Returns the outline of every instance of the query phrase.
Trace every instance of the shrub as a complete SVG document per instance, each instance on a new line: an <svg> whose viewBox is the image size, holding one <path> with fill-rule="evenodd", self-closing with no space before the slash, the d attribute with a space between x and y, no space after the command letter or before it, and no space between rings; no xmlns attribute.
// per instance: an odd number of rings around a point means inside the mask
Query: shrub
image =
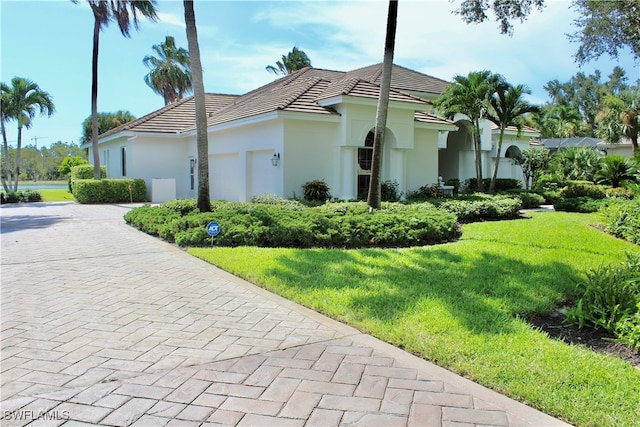
<svg viewBox="0 0 640 427"><path fill-rule="evenodd" d="M592 183L588 182L572 182L561 190L560 194L562 198L569 199L573 198L586 197L593 199L603 199L607 196L603 188Z"/></svg>
<svg viewBox="0 0 640 427"><path fill-rule="evenodd" d="M585 280L577 285L578 298L576 306L566 311L567 319L581 327L602 328L612 333L628 328L627 321L636 315L640 301L640 254L632 254L628 253L626 262L621 265L615 265L601 266L588 272ZM630 333L634 333L634 325L632 324Z"/></svg>
<svg viewBox="0 0 640 427"><path fill-rule="evenodd" d="M455 216L438 210L428 204L409 206L393 204L369 214L366 203L333 203L313 208L294 210L278 205L228 203L218 205L214 212L204 213L193 211L182 217L177 210L162 205L155 207L145 206L133 209L124 216L127 222L150 234L156 235L182 246L206 246L211 244L211 237L206 233L205 225L215 219L221 226L221 231L214 241L218 246L238 246L243 245L269 247L340 247L351 248L375 246L411 246L445 242L458 236ZM327 208L337 204L335 209Z"/></svg>
<svg viewBox="0 0 640 427"><path fill-rule="evenodd" d="M381 200L388 202L395 202L399 201L403 194L403 192L399 191L399 185L397 181L391 181L387 180L389 181L384 181L381 185Z"/></svg>
<svg viewBox="0 0 640 427"><path fill-rule="evenodd" d="M518 189L522 188L522 182L516 179L497 178L496 181L496 185L495 190L498 192L511 190ZM468 189L475 190L477 187L477 178L470 178L465 182L465 187ZM491 180L490 178L483 178L483 184L485 189L488 189L490 184Z"/></svg>
<svg viewBox="0 0 640 427"><path fill-rule="evenodd" d="M5 203L35 202L39 202L42 201L42 197L40 193L30 189L25 190L19 190L15 192L9 192L5 197L3 193Z"/></svg>
<svg viewBox="0 0 640 427"><path fill-rule="evenodd" d="M76 179L73 184L74 190L74 195L78 202L83 204L98 203L111 203L142 202L146 200L146 185L144 180L140 179L104 179L100 180L88 179Z"/></svg>
<svg viewBox="0 0 640 427"><path fill-rule="evenodd" d="M417 191L409 192L407 195L407 200L412 201L425 201L431 199L438 199L447 198L450 196L442 190L438 184L433 184L431 185L427 185L420 187Z"/></svg>
<svg viewBox="0 0 640 427"><path fill-rule="evenodd" d="M74 181L82 179L94 179L93 169L93 165L87 164L82 164L70 168L70 172L68 180L69 190L74 196L74 186L73 188ZM106 170L106 166L101 166L101 178L104 179L107 175Z"/></svg>
<svg viewBox="0 0 640 427"><path fill-rule="evenodd" d="M252 203L270 205L274 205L284 207L288 209L295 210L301 210L306 207L301 203L299 201L287 199L277 195L269 194L262 195L254 196L251 201Z"/></svg>
<svg viewBox="0 0 640 427"><path fill-rule="evenodd" d="M198 210L197 203L197 199L175 199L163 203L159 206L178 212L182 216L188 215L190 213Z"/></svg>
<svg viewBox="0 0 640 427"><path fill-rule="evenodd" d="M636 306L636 312L632 315L622 319L617 324L614 332L616 336L620 341L629 345L630 346L640 350L640 301Z"/></svg>
<svg viewBox="0 0 640 427"><path fill-rule="evenodd" d="M560 211L584 213L591 213L596 212L607 205L606 200L594 199L587 197L575 197L573 198L561 199L554 204L554 208L556 211Z"/></svg>
<svg viewBox="0 0 640 427"><path fill-rule="evenodd" d="M619 200L604 207L601 211L603 215L606 231L614 236L628 240L633 243L640 244L640 200L629 201Z"/></svg>
<svg viewBox="0 0 640 427"><path fill-rule="evenodd" d="M539 194L534 192L524 191L511 191L507 194L517 197L521 200L523 209L529 209L536 208L545 203L545 198Z"/></svg>
<svg viewBox="0 0 640 427"><path fill-rule="evenodd" d="M321 201L323 202L331 199L330 188L324 180L314 180L306 182L302 187L304 199L310 201Z"/></svg>
<svg viewBox="0 0 640 427"><path fill-rule="evenodd" d="M480 193L474 195L454 200L447 200L439 204L438 208L456 215L459 222L466 223L481 220L498 220L518 218L520 209L522 208L522 202L519 198L515 198L504 196L490 196Z"/></svg>
<svg viewBox="0 0 640 427"><path fill-rule="evenodd" d="M460 184L461 186L460 180L456 178L457 179L449 179L445 181L445 185L452 186L454 187L454 195L456 195L459 193L460 189Z"/></svg>
<svg viewBox="0 0 640 427"><path fill-rule="evenodd" d="M634 198L635 194L633 190L621 187L616 187L614 188L607 188L605 191L606 197L613 198L625 199L630 200Z"/></svg>

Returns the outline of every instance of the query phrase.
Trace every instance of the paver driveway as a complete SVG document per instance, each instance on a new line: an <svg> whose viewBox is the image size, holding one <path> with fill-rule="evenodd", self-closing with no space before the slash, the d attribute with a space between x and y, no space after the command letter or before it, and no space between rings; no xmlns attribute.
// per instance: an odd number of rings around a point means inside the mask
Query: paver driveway
<svg viewBox="0 0 640 427"><path fill-rule="evenodd" d="M1 373L2 425L232 425L322 426L341 425L383 426L560 425L559 421L361 333L280 298L186 254L182 250L141 233L123 223L122 217L129 206L90 206L71 203L3 205L1 234L2 330Z"/></svg>

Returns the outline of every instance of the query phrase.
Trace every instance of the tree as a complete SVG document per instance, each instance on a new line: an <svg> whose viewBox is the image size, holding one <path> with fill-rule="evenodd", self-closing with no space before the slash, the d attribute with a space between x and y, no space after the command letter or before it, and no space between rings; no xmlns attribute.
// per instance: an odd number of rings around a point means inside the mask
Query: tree
<svg viewBox="0 0 640 427"><path fill-rule="evenodd" d="M205 96L202 70L193 4L193 0L183 0L185 15L186 31L188 43L189 53L191 59L196 121L196 131L198 174L198 196L197 203L198 209L202 212L207 212L211 211L209 183L208 146L207 121L207 117L205 103Z"/></svg>
<svg viewBox="0 0 640 427"><path fill-rule="evenodd" d="M99 35L101 30L106 27L112 21L116 21L123 36L130 37L130 29L132 20L135 29L139 29L139 14L155 22L157 20L156 5L156 0L87 0L94 17L92 64L91 115L92 113L92 149L94 168L94 179L100 179L100 163L98 143L98 114L97 107L98 85L98 69ZM77 4L78 0L70 0Z"/></svg>
<svg viewBox="0 0 640 427"><path fill-rule="evenodd" d="M494 193L505 129L510 126L516 126L519 134L523 125L523 114L538 112L538 107L529 103L522 98L524 94L531 94L530 89L524 85L513 86L503 81L497 85L497 88L490 100L491 109L486 117L499 127L500 131L496 156L495 160L489 189L489 193Z"/></svg>
<svg viewBox="0 0 640 427"><path fill-rule="evenodd" d="M480 120L486 117L490 107L490 99L496 88L501 82L501 76L494 74L487 70L470 72L467 76L458 75L454 76L454 81L434 102L434 107L448 118L453 119L456 114L463 114L468 117L471 123L471 133L473 137L474 154L477 184L477 191L484 191L483 182L481 151Z"/></svg>
<svg viewBox="0 0 640 427"><path fill-rule="evenodd" d="M583 126L579 126L571 135L555 135L564 137L578 135L595 136L596 117L603 106L602 103L605 96L612 93L616 94L628 89L626 73L621 67L615 67L608 77L608 81L601 82L601 73L598 69L592 75L585 75L582 71L571 77L569 81L561 83L557 80L549 81L544 87L551 99L551 103L556 106L571 108L579 112ZM573 123L574 119L568 120Z"/></svg>
<svg viewBox="0 0 640 427"><path fill-rule="evenodd" d="M275 67L271 65L267 66L266 70L276 75L280 75L284 76L303 68L311 66L311 61L304 51L300 50L295 46L294 46L291 52L286 55L282 55L282 61L277 61Z"/></svg>
<svg viewBox="0 0 640 427"><path fill-rule="evenodd" d="M397 0L390 0L388 10L385 44L383 63L383 68L376 112L376 123L374 133L374 137L371 172L367 202L371 209L379 209L381 206L381 176L382 156L388 109L393 61L397 20L397 12L398 4Z"/></svg>
<svg viewBox="0 0 640 427"><path fill-rule="evenodd" d="M596 119L596 136L605 140L611 143L617 143L621 141L623 137L630 138L632 145L632 149L634 153L638 151L638 136L640 125L640 88L633 90L629 90L622 92L617 96L612 94L605 96L603 103L603 108L598 115Z"/></svg>
<svg viewBox="0 0 640 427"><path fill-rule="evenodd" d="M528 191L531 188L535 188L536 182L541 173L547 166L549 162L549 150L545 148L536 148L532 147L522 151L520 155L515 159L517 164L521 166L524 178L525 178L525 187Z"/></svg>
<svg viewBox="0 0 640 427"><path fill-rule="evenodd" d="M120 110L114 113L106 112L97 113L98 131L98 136L110 130L132 121L137 118L127 110ZM92 141L92 137L93 115L86 118L82 123L82 135L80 139L82 145Z"/></svg>
<svg viewBox="0 0 640 427"><path fill-rule="evenodd" d="M58 169L58 172L62 175L69 175L72 167L80 165L87 164L87 160L79 156L68 156L70 157L65 157Z"/></svg>
<svg viewBox="0 0 640 427"><path fill-rule="evenodd" d="M568 105L563 105L547 104L542 108L538 114L534 114L535 120L535 125L541 132L542 138L566 138L580 135L582 131L582 117L576 109Z"/></svg>
<svg viewBox="0 0 640 427"><path fill-rule="evenodd" d="M459 9L453 12L463 17L461 18L467 23L480 23L488 20L487 11L492 10L499 25L501 34L513 34L513 26L510 21L516 19L523 21L531 12L534 7L542 11L544 4L544 0L493 0L490 2L487 0L463 0Z"/></svg>
<svg viewBox="0 0 640 427"><path fill-rule="evenodd" d="M143 58L143 64L151 70L144 78L148 86L156 93L162 96L166 105L181 100L186 95L192 93L192 79L189 52L183 48L176 47L174 37L170 36L166 36L165 42L151 47L158 57L149 54Z"/></svg>
<svg viewBox="0 0 640 427"><path fill-rule="evenodd" d="M615 188L619 187L621 182L625 180L634 181L638 172L635 168L631 160L619 155L612 155L604 157L599 168L594 177L597 183L610 183L614 189Z"/></svg>
<svg viewBox="0 0 640 427"><path fill-rule="evenodd" d="M581 16L573 22L578 29L574 34L568 36L569 40L580 44L577 52L574 57L576 61L581 65L598 58L604 54L608 54L612 58L617 58L621 49L629 48L635 59L640 59L640 3L636 0L618 0L614 1L592 0L573 0L572 6Z"/></svg>
<svg viewBox="0 0 640 427"><path fill-rule="evenodd" d="M2 83L2 103L3 143L3 147L6 155L5 164L7 167L8 157L8 145L4 128L5 121L12 120L16 121L18 127L13 192L17 191L20 172L20 155L22 143L22 128L31 128L33 120L37 114L50 116L56 111L51 96L47 92L42 90L38 85L31 80L19 77L14 77L11 81L11 86ZM6 182L3 175L2 183L5 191L9 192L10 185ZM5 173L9 173L8 166Z"/></svg>
<svg viewBox="0 0 640 427"><path fill-rule="evenodd" d="M558 150L552 157L550 167L565 179L574 180L584 180L593 181L596 172L600 166L600 162L602 157L597 149L590 147L569 147L569 148Z"/></svg>

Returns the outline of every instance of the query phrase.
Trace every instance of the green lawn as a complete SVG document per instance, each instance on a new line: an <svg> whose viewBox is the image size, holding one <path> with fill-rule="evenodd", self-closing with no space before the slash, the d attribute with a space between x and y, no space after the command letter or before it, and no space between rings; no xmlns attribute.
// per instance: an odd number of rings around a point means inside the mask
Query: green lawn
<svg viewBox="0 0 640 427"><path fill-rule="evenodd" d="M44 202L48 202L71 201L75 201L74 196L66 189L41 189L36 192L40 193Z"/></svg>
<svg viewBox="0 0 640 427"><path fill-rule="evenodd" d="M597 215L558 213L532 213L532 219L468 224L463 227L461 241L442 245L404 249L331 250L327 249L305 250L244 247L240 248L192 248L188 252L276 293L355 327L556 417L582 426L640 426L640 371L624 361L550 339L546 334L532 328L522 319L530 314L547 312L570 296L576 283L590 267L624 259L625 251L639 251L638 246L611 237L589 225L598 222Z"/></svg>

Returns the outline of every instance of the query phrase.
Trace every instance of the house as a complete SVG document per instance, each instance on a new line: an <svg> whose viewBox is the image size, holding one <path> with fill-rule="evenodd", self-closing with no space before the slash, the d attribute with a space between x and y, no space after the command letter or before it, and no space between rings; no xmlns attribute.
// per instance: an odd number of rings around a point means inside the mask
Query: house
<svg viewBox="0 0 640 427"><path fill-rule="evenodd" d="M366 192L370 180L373 137L382 63L346 72L307 67L242 95L205 94L208 121L210 185L211 198L235 201L249 201L254 195L275 194L286 197L301 196L301 186L309 180L324 179L330 187L333 196L340 199L354 199ZM394 64L383 157L382 180L396 181L403 193L438 182L438 177L465 179L475 176L473 150L463 116L451 121L434 115L431 103L450 85L445 81ZM101 159L110 178L126 177L145 178L149 190L149 199L155 202L173 198L189 198L197 196L197 160L194 102L191 97L165 107L101 135L98 142ZM487 121L483 126L483 157L485 176L490 176L497 135ZM525 133L525 137L510 129L503 146L504 152L525 146L534 132ZM507 161L500 169L500 178L517 176L520 168Z"/></svg>

